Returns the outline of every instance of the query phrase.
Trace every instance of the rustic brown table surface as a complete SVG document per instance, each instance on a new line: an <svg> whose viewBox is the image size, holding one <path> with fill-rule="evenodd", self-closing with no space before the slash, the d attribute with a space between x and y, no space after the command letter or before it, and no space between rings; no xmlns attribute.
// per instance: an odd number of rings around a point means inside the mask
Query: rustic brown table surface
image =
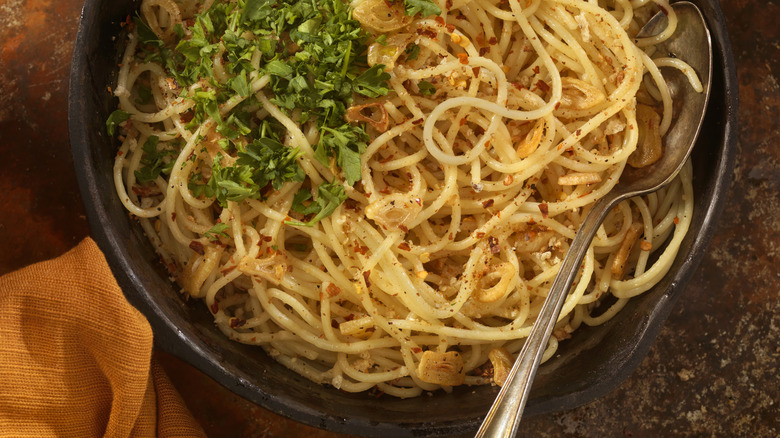
<svg viewBox="0 0 780 438"><path fill-rule="evenodd" d="M780 88L780 6L773 0L722 0L739 70L739 90L741 97L738 157L727 204L709 251L646 359L634 374L613 393L575 410L528 418L522 426L524 436L584 437L731 436L772 437L780 435L778 423L780 348L778 341L780 273ZM67 100L70 59L83 0L0 0L0 274L58 255L72 247L89 232L72 165L67 126ZM210 436L251 437L308 436L319 437L343 436L294 423L234 395L192 367L165 353L156 352L189 406Z"/></svg>

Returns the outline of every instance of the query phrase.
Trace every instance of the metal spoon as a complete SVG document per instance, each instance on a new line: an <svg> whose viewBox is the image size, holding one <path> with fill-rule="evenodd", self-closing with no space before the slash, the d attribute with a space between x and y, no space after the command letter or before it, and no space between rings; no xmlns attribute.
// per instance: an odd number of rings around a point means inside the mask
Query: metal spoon
<svg viewBox="0 0 780 438"><path fill-rule="evenodd" d="M695 5L689 2L681 1L672 5L679 21L674 35L660 46L661 53L667 52L687 62L698 74L704 88L703 92L697 93L691 89L685 76L676 69L669 69L665 76L676 103L681 104L675 110L676 119L665 138L665 148L662 158L652 165L637 170L627 165L618 183L607 195L595 203L574 238L548 294L539 316L534 324L521 352L476 436L477 437L511 437L516 433L539 363L581 262L597 230L609 211L621 201L657 190L670 182L678 173L687 159L699 133L707 105L711 80L712 58L711 37L701 12ZM660 12L646 24L637 36L643 37L656 35L666 27L666 14Z"/></svg>

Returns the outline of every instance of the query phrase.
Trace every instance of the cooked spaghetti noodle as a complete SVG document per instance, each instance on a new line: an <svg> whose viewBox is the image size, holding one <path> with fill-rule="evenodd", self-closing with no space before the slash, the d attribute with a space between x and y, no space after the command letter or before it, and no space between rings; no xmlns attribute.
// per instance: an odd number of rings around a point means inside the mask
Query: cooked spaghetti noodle
<svg viewBox="0 0 780 438"><path fill-rule="evenodd" d="M208 32L222 23L208 12L221 4L229 10L278 2L145 0L129 36L115 92L119 99L121 144L114 167L115 188L128 210L137 218L185 294L205 301L218 327L232 340L262 346L274 359L311 380L352 392L375 389L401 398L462 384L501 383L535 320L566 251L588 209L617 183L626 165L646 166L660 157L662 137L672 122L672 101L658 67L692 70L681 61L654 57L654 47L674 32L676 18L665 0L440 0L437 15L406 15L402 1L355 0L350 15L362 25L358 69L374 71L389 91L357 94L346 101L345 123L367 138L359 156L359 176L350 181L345 155L317 156L324 135L338 136L322 119L285 106L270 63L301 58L306 38L293 42L293 36L329 20L330 8L286 34L233 32L251 45L244 59L232 60L227 36L209 40ZM691 169L688 164L668 188L621 203L605 220L587 253L543 358L550 359L561 340L582 325L601 325L622 309L629 299L652 288L669 270L692 217ZM208 185L231 165L249 162L249 145L268 128L285 148L272 149L275 155L297 150L282 163L294 170L278 184L267 177L250 196L251 177ZM209 46L200 45L198 56L207 56L210 75L183 84L171 54L185 49L204 33ZM631 37L659 6L669 14L669 27L656 37L634 41ZM265 56L260 42L271 39L287 47ZM228 29L249 14L225 16ZM354 47L352 42L344 53L344 73ZM300 90L316 83L303 77ZM220 199L219 189L235 192ZM243 63L241 73L228 62ZM280 173L270 163L265 171Z"/></svg>

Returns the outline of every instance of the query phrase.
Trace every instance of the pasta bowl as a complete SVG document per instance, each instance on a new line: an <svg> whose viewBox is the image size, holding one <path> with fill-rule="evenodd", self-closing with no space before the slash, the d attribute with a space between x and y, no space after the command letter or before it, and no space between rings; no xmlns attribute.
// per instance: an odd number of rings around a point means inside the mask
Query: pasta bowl
<svg viewBox="0 0 780 438"><path fill-rule="evenodd" d="M497 393L497 386L457 387L450 393L438 392L409 400L348 393L314 383L280 365L261 349L230 341L215 325L205 305L183 300L141 228L130 218L113 188L114 140L107 135L104 123L117 104L110 92L124 44L121 24L139 8L140 1L86 0L74 49L70 83L69 122L72 153L93 237L103 251L126 298L150 320L159 347L187 361L234 392L270 410L303 423L330 430L370 436L447 436L472 433L478 427ZM735 69L720 7L716 0L698 1L712 31L715 57L711 99L704 128L693 153L695 206L691 228L670 271L653 289L634 299L614 318L604 325L577 330L569 341L562 342L556 355L540 367L525 413L530 415L573 408L612 391L634 371L644 357L704 253L723 204L734 161L736 126L737 87Z"/></svg>

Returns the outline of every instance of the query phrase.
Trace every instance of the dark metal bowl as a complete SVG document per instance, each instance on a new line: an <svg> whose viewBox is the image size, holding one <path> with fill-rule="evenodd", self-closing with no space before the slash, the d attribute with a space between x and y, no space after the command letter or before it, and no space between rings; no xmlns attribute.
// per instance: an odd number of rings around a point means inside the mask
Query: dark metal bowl
<svg viewBox="0 0 780 438"><path fill-rule="evenodd" d="M439 436L472 433L478 427L497 393L497 387L463 387L451 392L404 400L387 397L376 399L363 394L350 394L310 382L271 359L262 349L229 341L215 326L204 303L197 301L184 302L172 284L143 232L130 218L113 189L112 168L117 146L106 134L105 120L118 103L107 89L114 83L122 46L120 23L137 9L141 0L86 0L74 49L70 80L69 127L74 162L93 238L98 243L128 300L150 320L158 346L192 364L234 392L270 410L306 424L335 431L372 436ZM557 355L540 368L526 411L527 415L574 408L612 391L633 372L646 354L707 247L730 182L736 148L737 90L735 66L718 0L698 0L700 6L712 30L715 57L711 99L705 125L693 154L695 206L692 226L669 273L656 287L633 300L607 325L578 329L571 341L562 342Z"/></svg>

